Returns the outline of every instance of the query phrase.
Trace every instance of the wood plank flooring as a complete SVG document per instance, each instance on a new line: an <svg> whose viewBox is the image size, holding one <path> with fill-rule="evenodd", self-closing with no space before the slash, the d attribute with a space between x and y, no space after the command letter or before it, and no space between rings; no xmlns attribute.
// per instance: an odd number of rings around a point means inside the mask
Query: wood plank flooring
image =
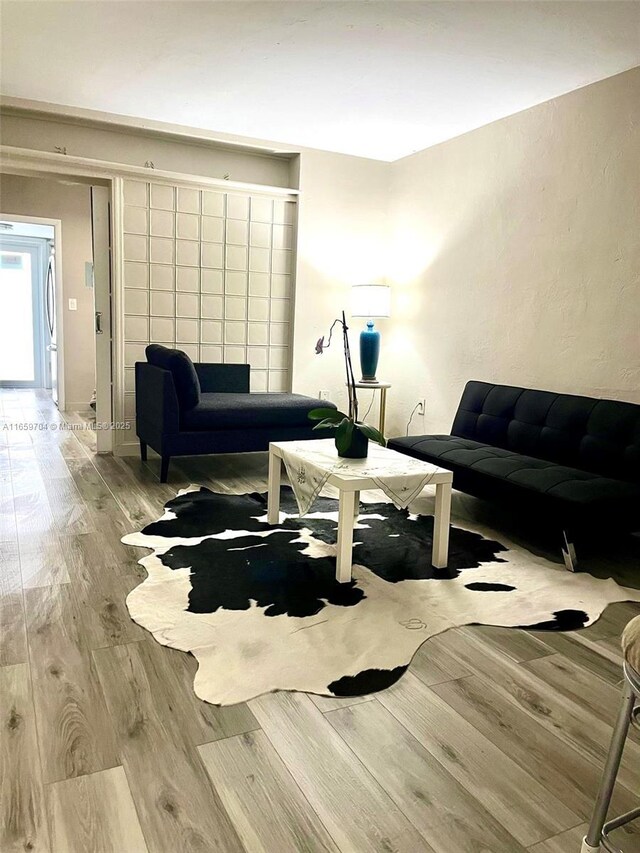
<svg viewBox="0 0 640 853"><path fill-rule="evenodd" d="M192 690L195 658L161 646L129 619L124 599L145 575L137 560L143 552L121 545L119 537L158 517L162 503L191 481L235 493L266 488L267 460L262 454L181 460L172 464L171 485L158 483L159 462L95 456L92 432L64 430L65 422L86 427L86 416L59 414L44 391L2 390L0 399L0 852L50 853L285 853L289 851L458 853L577 853L590 812L617 705L621 677L619 638L624 625L640 608L626 603L610 607L595 626L572 635L478 627L456 629L427 641L416 654L406 678L376 697L332 699L293 693L272 694L222 710L198 700ZM588 570L640 587L639 552L625 547L614 553L589 555ZM640 798L640 737L628 742L613 810L630 809ZM504 518L485 505L459 494L454 501L454 519L477 518L500 529ZM613 836L626 853L640 853L640 826L632 825ZM544 553L545 544L519 540Z"/></svg>

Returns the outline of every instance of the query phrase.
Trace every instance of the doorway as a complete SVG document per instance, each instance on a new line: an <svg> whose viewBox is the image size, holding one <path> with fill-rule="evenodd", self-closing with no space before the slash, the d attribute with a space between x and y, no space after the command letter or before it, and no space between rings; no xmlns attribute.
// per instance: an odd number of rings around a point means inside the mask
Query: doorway
<svg viewBox="0 0 640 853"><path fill-rule="evenodd" d="M55 323L51 322L55 296L51 291L53 281L54 226L4 223L0 233L0 386L20 388L51 388L55 383L56 365L52 366L52 347L55 348Z"/></svg>

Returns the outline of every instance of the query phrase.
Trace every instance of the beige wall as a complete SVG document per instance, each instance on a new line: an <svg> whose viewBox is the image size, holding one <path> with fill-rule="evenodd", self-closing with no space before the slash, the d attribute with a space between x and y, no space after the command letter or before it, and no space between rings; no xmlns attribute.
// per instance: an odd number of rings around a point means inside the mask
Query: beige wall
<svg viewBox="0 0 640 853"><path fill-rule="evenodd" d="M321 356L314 353L315 343L320 336L327 335L332 322L344 307L349 322L350 288L352 284L384 281L386 266L387 207L388 199L388 163L326 152L305 150L300 157L297 263L293 366L293 391L316 396L321 389L331 390L331 399L346 407L341 337L337 335L330 349ZM358 364L358 337L361 320L354 320L351 335L355 371ZM379 373L384 374L386 367L384 351ZM361 396L368 406L369 392Z"/></svg>
<svg viewBox="0 0 640 853"><path fill-rule="evenodd" d="M93 327L93 290L85 286L85 263L92 260L90 208L90 186L64 184L46 180L8 175L1 175L0 180L0 212L5 215L20 215L58 219L62 220L62 264L64 295L64 311L65 387L67 408L77 405L87 405L95 385L95 345ZM77 311L68 311L68 298L77 298Z"/></svg>
<svg viewBox="0 0 640 853"><path fill-rule="evenodd" d="M223 178L227 175L229 180L285 187L289 186L289 157L277 157L257 152L248 152L221 147L195 140L179 140L130 128L107 128L96 125L86 125L12 114L10 110L2 114L2 145L55 152L57 148L66 149L66 154L143 167L147 161L153 162L155 169L177 172L205 177Z"/></svg>
<svg viewBox="0 0 640 853"><path fill-rule="evenodd" d="M391 250L394 296L392 330L383 343L385 359L393 358L384 373L395 383L390 396L394 426L404 425L412 405L421 397L427 397L427 417L414 419L411 432L448 430L465 381L477 379L640 402L640 69L631 70L391 164Z"/></svg>

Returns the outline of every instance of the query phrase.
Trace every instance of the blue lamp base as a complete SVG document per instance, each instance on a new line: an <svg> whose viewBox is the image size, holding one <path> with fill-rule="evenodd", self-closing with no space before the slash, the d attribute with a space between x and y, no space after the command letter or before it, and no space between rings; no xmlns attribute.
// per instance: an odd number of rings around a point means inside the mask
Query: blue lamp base
<svg viewBox="0 0 640 853"><path fill-rule="evenodd" d="M377 382L376 373L380 350L380 333L374 329L374 323L370 319L367 323L367 328L360 333L360 361L362 376L361 382Z"/></svg>

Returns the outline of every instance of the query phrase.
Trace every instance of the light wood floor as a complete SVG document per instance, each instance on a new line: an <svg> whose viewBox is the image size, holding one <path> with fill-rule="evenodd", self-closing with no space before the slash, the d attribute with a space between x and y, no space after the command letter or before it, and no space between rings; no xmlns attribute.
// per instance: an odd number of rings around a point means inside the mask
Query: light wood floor
<svg viewBox="0 0 640 853"><path fill-rule="evenodd" d="M141 580L140 550L122 546L119 537L158 517L162 502L191 481L223 490L253 490L267 481L264 455L186 460L172 466L171 485L158 484L158 462L94 456L92 433L46 429L32 432L3 430L10 422L60 425L63 420L44 392L0 391L0 756L1 761L0 850L64 853L171 853L213 851L298 851L483 853L577 853L592 804L617 705L620 678L619 637L623 626L640 608L624 604L611 607L594 627L569 636L473 627L450 631L423 644L406 676L395 687L372 698L341 700L286 693L266 695L244 705L220 710L198 700L192 691L193 657L161 646L128 618L124 596ZM627 746L615 809L630 809L640 795L640 737ZM603 575L612 570L640 585L637 563L625 555L591 557L590 568ZM640 827L617 833L624 851L640 851ZM456 495L456 516L489 512L484 505Z"/></svg>

